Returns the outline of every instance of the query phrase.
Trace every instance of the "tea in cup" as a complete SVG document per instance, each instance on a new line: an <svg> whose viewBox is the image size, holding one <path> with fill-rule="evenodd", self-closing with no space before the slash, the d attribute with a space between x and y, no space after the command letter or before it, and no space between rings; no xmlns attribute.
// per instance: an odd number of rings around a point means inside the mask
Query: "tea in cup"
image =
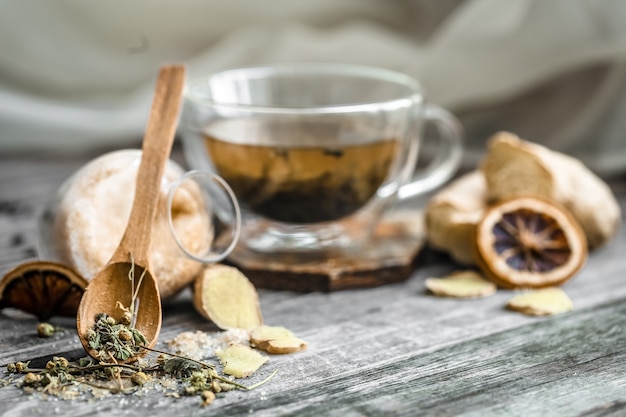
<svg viewBox="0 0 626 417"><path fill-rule="evenodd" d="M337 143L335 139L341 126L325 120L304 122L285 120L264 121L243 119L223 121L208 126L202 137L217 172L230 184L241 203L252 212L274 221L295 224L306 224L335 221L355 213L373 197L388 175L399 145L394 138L373 138L369 141L361 140L356 143ZM288 142L296 137L300 138L298 146L286 146L278 144ZM256 137L254 144L244 142L247 137Z"/></svg>

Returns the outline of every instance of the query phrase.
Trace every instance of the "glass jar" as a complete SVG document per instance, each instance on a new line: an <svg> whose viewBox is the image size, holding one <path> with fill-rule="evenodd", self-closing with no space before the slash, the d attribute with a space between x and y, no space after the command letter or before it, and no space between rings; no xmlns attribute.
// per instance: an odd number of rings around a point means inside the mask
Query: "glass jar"
<svg viewBox="0 0 626 417"><path fill-rule="evenodd" d="M40 258L59 261L72 267L89 280L108 262L121 239L127 224L134 196L136 178L141 158L141 150L121 150L105 154L91 161L67 179L44 208L39 218L37 247ZM229 186L219 177L209 172L195 171L185 172L178 164L169 160L162 178L158 205L153 226L150 263L151 269L157 281L163 299L171 297L191 282L201 270L203 263L217 262L225 258L233 249L239 236L240 224L239 206Z"/></svg>

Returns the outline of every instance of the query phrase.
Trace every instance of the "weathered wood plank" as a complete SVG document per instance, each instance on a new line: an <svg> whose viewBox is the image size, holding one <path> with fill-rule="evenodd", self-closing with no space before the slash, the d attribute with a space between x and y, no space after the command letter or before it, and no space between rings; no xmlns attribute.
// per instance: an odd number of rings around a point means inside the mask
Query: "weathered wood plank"
<svg viewBox="0 0 626 417"><path fill-rule="evenodd" d="M529 415L556 416L607 415L599 405L609 405L616 414L626 411L626 403L619 403L626 398L626 330L623 324L626 304L619 300L608 304L476 339L464 341L426 353L396 352L393 357L380 361L380 356L372 355L349 370L319 373L315 371L325 361L337 364L342 355L349 356L351 352L325 352L317 347L317 355L292 355L293 361L274 364L280 371L277 381L258 391L247 393L230 393L210 408L201 410L202 415L248 415L250 409L258 416L287 415L310 416L317 415L408 415L425 414L442 416ZM169 415L173 412L200 411L193 399L173 400L152 395L142 398L117 396L92 403L54 402L54 407L62 414L88 415L96 411L115 414L123 412L126 407L144 407L153 415ZM23 397L16 389L0 388L0 407L24 408L24 412L40 408L43 403ZM361 340L350 346L343 343L342 348L354 347L369 340ZM298 367L304 372L303 379L294 377Z"/></svg>
<svg viewBox="0 0 626 417"><path fill-rule="evenodd" d="M550 319L529 318L502 308L513 292L501 291L487 299L468 301L435 298L424 293L423 278L443 274L457 268L445 257L426 251L419 268L407 282L377 288L333 293L296 293L264 290L260 291L263 314L268 324L287 326L311 344L307 352L272 358L256 381L278 368L279 375L263 388L252 392L230 392L208 409L199 409L197 399L168 400L155 393L145 397L121 396L93 402L47 402L26 396L14 387L0 388L0 415L30 415L34 413L84 415L118 415L143 406L151 415L247 415L252 408L258 416L284 413L295 415L416 415L418 409L429 415L625 415L626 387L623 354L619 351L626 337L622 325L626 292L623 274L626 269L626 228L622 228L612 244L592 254L582 273L563 287L576 303L575 312ZM35 255L35 217L41 206L70 174L94 155L57 158L35 157L0 160L0 274L15 264ZM35 337L35 320L0 314L0 365L15 360L49 356L61 352L74 355L82 353L71 320L56 321L69 331L52 339L41 340ZM200 318L192 308L188 292L165 305L161 343L186 330L214 331L216 327ZM626 199L626 179L612 183L624 210Z"/></svg>
<svg viewBox="0 0 626 417"><path fill-rule="evenodd" d="M626 352L623 348L626 342L626 329L623 322L626 304L617 301L606 305L470 341L449 346L427 354L398 356L395 360L368 364L359 369L330 377L319 383L268 396L264 403L248 398L240 404L229 405L218 411L231 415L242 415L252 408L258 416L271 415L279 410L281 414L302 416L391 415L483 416L488 415L519 416L539 415L546 416L606 415L604 407L588 407L591 402L608 404L612 413L626 414Z"/></svg>

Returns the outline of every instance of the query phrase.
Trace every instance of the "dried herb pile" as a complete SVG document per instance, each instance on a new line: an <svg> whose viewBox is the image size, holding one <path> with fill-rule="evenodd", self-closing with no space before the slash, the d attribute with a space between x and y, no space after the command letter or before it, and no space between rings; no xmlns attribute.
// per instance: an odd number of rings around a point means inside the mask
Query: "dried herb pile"
<svg viewBox="0 0 626 417"><path fill-rule="evenodd" d="M98 359L105 361L109 359L123 361L136 356L140 353L143 347L147 345L147 341L143 334L138 330L130 325L132 320L125 315L119 324L113 317L101 312L96 318L94 328L88 330L87 335L87 339L91 348L98 352Z"/></svg>
<svg viewBox="0 0 626 417"><path fill-rule="evenodd" d="M6 370L9 375L4 381L4 385L15 384L28 393L38 393L44 396L51 396L63 399L85 399L116 394L131 394L142 390L146 393L152 389L164 392L166 397L199 396L203 405L209 405L219 394L233 389L250 390L268 381L275 373L254 386L245 386L218 372L214 365L179 355L149 348L153 356L139 361L134 364L121 364L98 362L90 358L82 358L76 361L70 361L63 357L54 357L42 368L30 368L30 362L8 363Z"/></svg>
<svg viewBox="0 0 626 417"><path fill-rule="evenodd" d="M265 383L275 375L276 371L257 384L250 386L240 384L234 379L249 377L268 361L268 357L261 354L259 350L274 354L294 353L306 349L307 344L285 328L263 325L258 304L258 296L245 277L240 283L251 288L245 302L250 303L253 319L246 328L227 317L231 312L230 303L218 303L218 308L208 317L219 316L222 320L215 321L228 330L213 337L201 332L184 332L169 342L169 349L177 353L150 348L146 337L135 327L139 292L146 269L136 280L134 258L130 253L131 263L128 278L131 283L131 298L128 307L119 302L116 307L121 312L96 314L93 327L87 330L84 336L89 348L89 352L95 359L87 357L72 361L60 356L54 356L41 368L31 368L28 361L9 363L6 368L8 377L0 379L0 387L12 384L29 393L65 399L80 399L87 400L113 394L147 394L152 390L169 397L200 396L202 405L207 405L225 392L233 389L250 390ZM48 323L41 322L37 328L37 336L51 338L60 330ZM219 273L210 276L212 284L221 283L220 278L228 277L223 269L214 269ZM219 372L217 366L199 359L204 358L219 361L223 366ZM219 293L217 299L224 299Z"/></svg>

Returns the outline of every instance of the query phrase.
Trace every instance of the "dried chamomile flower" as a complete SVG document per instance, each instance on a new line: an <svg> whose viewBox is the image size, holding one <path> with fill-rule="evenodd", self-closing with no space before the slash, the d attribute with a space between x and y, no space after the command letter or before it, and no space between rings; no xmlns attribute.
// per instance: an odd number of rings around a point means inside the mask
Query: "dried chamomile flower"
<svg viewBox="0 0 626 417"><path fill-rule="evenodd" d="M66 358L62 357L58 357L54 356L53 359L47 362L45 368L48 370L53 370L62 368L66 368L69 366L69 362Z"/></svg>
<svg viewBox="0 0 626 417"><path fill-rule="evenodd" d="M29 362L30 361L26 362L19 361L15 363L16 372L19 373L23 373L29 370Z"/></svg>
<svg viewBox="0 0 626 417"><path fill-rule="evenodd" d="M131 377L131 382L135 385L139 386L143 386L150 378L147 374L141 371L134 373Z"/></svg>
<svg viewBox="0 0 626 417"><path fill-rule="evenodd" d="M211 404L215 399L215 393L210 390L205 390L201 392L202 404L203 406L207 406Z"/></svg>
<svg viewBox="0 0 626 417"><path fill-rule="evenodd" d="M29 386L34 386L40 383L42 379L40 375L30 372L24 376L23 381L24 385Z"/></svg>
<svg viewBox="0 0 626 417"><path fill-rule="evenodd" d="M494 294L497 289L495 284L486 280L478 273L474 271L469 270L465 271L458 271L441 278L426 278L425 285L427 289L437 296L463 298L482 298Z"/></svg>
<svg viewBox="0 0 626 417"><path fill-rule="evenodd" d="M553 287L522 293L514 297L507 302L507 307L513 310L529 315L538 316L553 315L567 312L573 310L573 302L562 289Z"/></svg>
<svg viewBox="0 0 626 417"><path fill-rule="evenodd" d="M52 325L48 323L42 322L37 327L37 334L39 337L46 338L53 336L56 332L56 328Z"/></svg>

